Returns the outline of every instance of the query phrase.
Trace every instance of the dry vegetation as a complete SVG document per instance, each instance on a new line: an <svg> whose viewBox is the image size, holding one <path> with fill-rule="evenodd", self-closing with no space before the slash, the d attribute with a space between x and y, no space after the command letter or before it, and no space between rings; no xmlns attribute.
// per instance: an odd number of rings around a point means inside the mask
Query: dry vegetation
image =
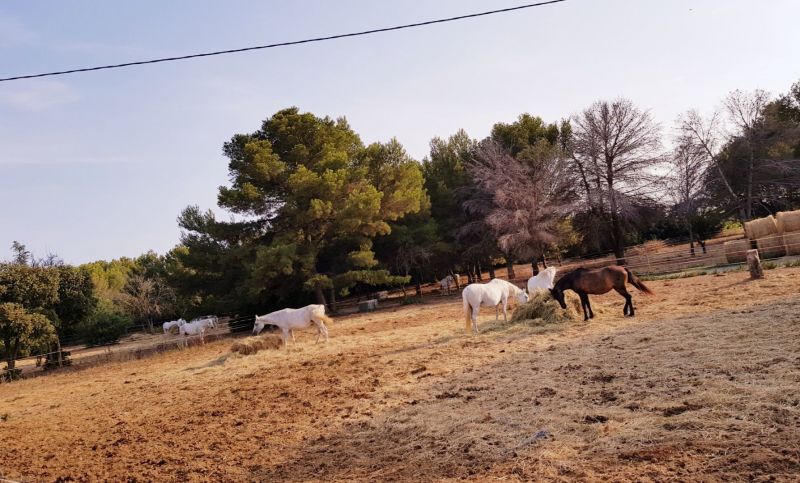
<svg viewBox="0 0 800 483"><path fill-rule="evenodd" d="M0 469L7 478L41 481L63 478L163 480L345 480L538 479L671 480L704 479L729 481L770 476L787 481L798 477L800 464L800 268L770 270L765 280L750 282L742 272L649 283L658 295L649 299L634 292L637 318L622 318L622 299L615 293L593 299L599 316L589 323L495 324L488 308L481 319L482 335L464 337L460 304L454 296L391 311L341 318L331 329L331 342L314 345L312 333L298 334L298 344L288 351L265 350L246 357L229 351L231 341L220 341L143 360L117 363L0 386Z"/></svg>

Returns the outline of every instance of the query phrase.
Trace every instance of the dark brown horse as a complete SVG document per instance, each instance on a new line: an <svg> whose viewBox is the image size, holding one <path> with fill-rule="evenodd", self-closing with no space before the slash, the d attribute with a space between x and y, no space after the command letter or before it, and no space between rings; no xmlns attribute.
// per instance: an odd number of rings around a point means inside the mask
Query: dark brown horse
<svg viewBox="0 0 800 483"><path fill-rule="evenodd" d="M567 274L560 279L551 290L552 297L558 301L562 308L567 308L564 298L564 291L570 289L579 295L586 321L594 317L589 300L588 294L604 294L613 289L625 298L626 302L623 311L624 316L634 316L634 310L631 296L626 289L626 283L630 283L639 290L649 295L653 295L652 291L648 288L627 268L619 266L611 266L592 270L579 268Z"/></svg>

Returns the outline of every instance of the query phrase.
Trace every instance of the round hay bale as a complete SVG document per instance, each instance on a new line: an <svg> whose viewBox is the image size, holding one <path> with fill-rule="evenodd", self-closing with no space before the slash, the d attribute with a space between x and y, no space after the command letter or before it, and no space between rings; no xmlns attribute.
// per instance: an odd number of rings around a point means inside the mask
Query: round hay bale
<svg viewBox="0 0 800 483"><path fill-rule="evenodd" d="M742 263L746 261L746 253L750 248L750 240L746 239L741 239L724 242L724 248L725 256L728 263Z"/></svg>
<svg viewBox="0 0 800 483"><path fill-rule="evenodd" d="M784 242L784 236L777 234L775 235L757 239L756 242L760 258L764 259L781 257L786 255L786 252Z"/></svg>
<svg viewBox="0 0 800 483"><path fill-rule="evenodd" d="M750 240L744 239L742 240L732 240L724 243L725 251L725 259L730 263L743 263L747 261L747 252L750 248Z"/></svg>
<svg viewBox="0 0 800 483"><path fill-rule="evenodd" d="M575 296L570 293L566 294L567 309L562 309L556 300L553 299L549 291L536 292L527 303L518 306L515 310L511 318L511 323L518 323L522 322L528 325L542 325L559 323L582 320L580 300Z"/></svg>
<svg viewBox="0 0 800 483"><path fill-rule="evenodd" d="M778 227L774 217L770 215L770 216L749 221L744 224L745 233L749 239L754 240L771 236L772 235L778 234Z"/></svg>
<svg viewBox="0 0 800 483"><path fill-rule="evenodd" d="M800 231L800 210L796 210L794 211L777 213L776 218L776 223L779 233L783 234L791 232L796 232Z"/></svg>
<svg viewBox="0 0 800 483"><path fill-rule="evenodd" d="M786 252L787 255L800 255L800 230L795 232L788 232L783 234L783 238Z"/></svg>

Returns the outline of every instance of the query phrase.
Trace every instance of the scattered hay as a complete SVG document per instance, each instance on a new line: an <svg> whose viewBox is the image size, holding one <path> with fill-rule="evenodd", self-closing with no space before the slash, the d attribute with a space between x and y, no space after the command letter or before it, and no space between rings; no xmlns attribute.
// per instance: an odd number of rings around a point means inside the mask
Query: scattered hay
<svg viewBox="0 0 800 483"><path fill-rule="evenodd" d="M784 236L780 235L775 235L757 239L756 243L759 253L760 258L764 259L782 257L786 255L786 249L784 243Z"/></svg>
<svg viewBox="0 0 800 483"><path fill-rule="evenodd" d="M269 334L258 337L249 337L243 340L237 341L231 346L231 351L244 355L250 355L255 354L261 350L280 349L283 343L283 342L280 336L273 334Z"/></svg>
<svg viewBox="0 0 800 483"><path fill-rule="evenodd" d="M583 320L580 314L581 307L579 299L570 293L565 294L567 303L567 309L562 309L556 300L553 299L549 292L543 291L532 295L530 301L517 307L511 318L511 323L524 323L528 325L536 326Z"/></svg>
<svg viewBox="0 0 800 483"><path fill-rule="evenodd" d="M750 248L750 239L741 239L737 240L728 241L724 243L724 248L726 259L728 263L742 263L746 261L746 253Z"/></svg>
<svg viewBox="0 0 800 483"><path fill-rule="evenodd" d="M766 217L753 220L745 223L744 225L745 233L749 239L754 240L767 237L778 234L778 227L774 217L770 215Z"/></svg>
<svg viewBox="0 0 800 483"><path fill-rule="evenodd" d="M787 255L800 255L800 231L796 232L790 232L784 233L783 238Z"/></svg>
<svg viewBox="0 0 800 483"><path fill-rule="evenodd" d="M172 335L179 335L180 331L180 327L176 325L172 325L168 330L168 333Z"/></svg>
<svg viewBox="0 0 800 483"><path fill-rule="evenodd" d="M791 232L800 232L800 210L796 210L794 211L777 213L776 218L776 223L778 230L778 232L783 234Z"/></svg>

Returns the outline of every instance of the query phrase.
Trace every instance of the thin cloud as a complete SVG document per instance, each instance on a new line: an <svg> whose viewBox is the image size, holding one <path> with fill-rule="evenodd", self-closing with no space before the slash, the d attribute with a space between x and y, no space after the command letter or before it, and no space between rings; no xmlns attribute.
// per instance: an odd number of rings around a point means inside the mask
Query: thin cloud
<svg viewBox="0 0 800 483"><path fill-rule="evenodd" d="M0 14L0 49L7 48L30 43L36 38L36 34L22 23L18 18Z"/></svg>
<svg viewBox="0 0 800 483"><path fill-rule="evenodd" d="M41 81L33 83L3 86L0 89L0 105L4 105L18 110L36 112L43 111L58 106L74 102L79 99L79 95L65 83L56 81Z"/></svg>

